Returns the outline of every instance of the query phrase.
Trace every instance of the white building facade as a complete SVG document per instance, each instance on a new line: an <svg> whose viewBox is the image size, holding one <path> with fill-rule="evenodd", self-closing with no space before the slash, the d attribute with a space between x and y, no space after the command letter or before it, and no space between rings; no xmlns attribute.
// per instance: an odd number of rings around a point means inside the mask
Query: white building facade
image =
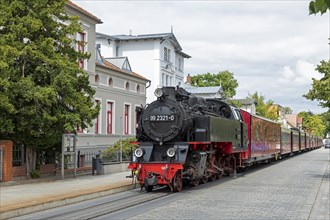
<svg viewBox="0 0 330 220"><path fill-rule="evenodd" d="M151 81L150 88L147 89L147 104L155 100L154 94L154 90L159 87L166 86L182 86L184 82L184 60L192 57L183 52L181 47L173 33L141 35L112 35L112 36L99 33L96 33L96 44L98 44L100 48L102 56L106 58L121 57L128 57L133 70L139 73L143 74L143 76Z"/></svg>

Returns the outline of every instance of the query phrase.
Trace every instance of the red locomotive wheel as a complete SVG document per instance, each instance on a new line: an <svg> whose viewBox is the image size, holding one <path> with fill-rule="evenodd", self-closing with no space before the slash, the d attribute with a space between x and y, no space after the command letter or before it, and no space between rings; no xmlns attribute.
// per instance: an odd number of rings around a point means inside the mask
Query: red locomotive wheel
<svg viewBox="0 0 330 220"><path fill-rule="evenodd" d="M173 179L173 190L174 192L178 192L182 191L183 184L182 180L182 176L181 171L177 171L177 172Z"/></svg>

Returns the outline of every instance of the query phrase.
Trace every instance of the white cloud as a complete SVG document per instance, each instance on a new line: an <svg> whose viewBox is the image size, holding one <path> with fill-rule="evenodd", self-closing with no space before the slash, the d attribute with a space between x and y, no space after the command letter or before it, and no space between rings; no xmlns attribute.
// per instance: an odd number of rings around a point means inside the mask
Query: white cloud
<svg viewBox="0 0 330 220"><path fill-rule="evenodd" d="M312 82L312 78L319 79L323 76L320 73L315 70L316 66L313 64L305 61L299 60L296 63L295 67L292 70L292 68L288 66L284 66L283 68L282 77L278 79L278 82L285 85L294 85L298 86L303 85L303 86L310 85Z"/></svg>
<svg viewBox="0 0 330 220"><path fill-rule="evenodd" d="M322 16L308 16L308 1L183 1L109 1L77 0L73 1L101 19L104 23L97 26L97 31L109 34L129 34L130 29L135 34L161 33L170 32L172 24L174 29L174 33L185 52L193 57L185 62L185 72L192 75L209 72L214 73L224 70L232 71L239 82L236 98L247 96L248 92L252 93L256 91L279 104L292 107L296 111L310 110L319 112L321 111L316 102L310 102L301 96L309 91L311 84L311 77L321 77L314 69L320 60L329 59L329 47L328 43L329 31L329 13Z"/></svg>

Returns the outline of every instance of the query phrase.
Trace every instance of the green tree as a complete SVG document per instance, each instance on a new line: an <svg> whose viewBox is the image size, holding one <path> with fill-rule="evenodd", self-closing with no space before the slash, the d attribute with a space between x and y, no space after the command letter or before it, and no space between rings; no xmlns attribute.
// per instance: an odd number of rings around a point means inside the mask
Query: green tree
<svg viewBox="0 0 330 220"><path fill-rule="evenodd" d="M323 119L325 127L325 133L330 132L330 122L329 124L330 118L330 60L326 61L322 60L315 70L325 75L319 80L313 79L312 89L310 89L308 93L303 96L306 98L312 100L318 100L322 107L328 108L327 112L321 114L321 118ZM315 0L310 2L309 6L309 10L310 14L315 14L319 13L323 14L330 10L330 0Z"/></svg>
<svg viewBox="0 0 330 220"><path fill-rule="evenodd" d="M196 76L192 76L192 85L195 86L203 87L210 86L221 86L222 89L226 98L231 98L235 96L236 94L236 88L238 87L238 83L236 79L234 78L234 74L228 71L221 71L223 72L219 72L216 74L209 73L194 75Z"/></svg>
<svg viewBox="0 0 330 220"><path fill-rule="evenodd" d="M35 168L35 159L34 152L38 149L59 148L61 144L61 135L65 132L75 132L77 126L84 128L92 124L92 119L97 116L99 109L92 100L95 91L90 87L88 74L78 67L77 60L89 58L89 54L77 52L73 46L78 43L73 38L77 32L82 31L77 17L71 17L66 14L65 9L66 0L51 0L47 1L41 0L28 1L22 0L14 0L10 1L0 0L0 122L0 139L10 139L17 143L25 145L28 153L32 158L28 168L28 172Z"/></svg>
<svg viewBox="0 0 330 220"><path fill-rule="evenodd" d="M132 152L136 149L136 145L130 143L132 142L136 142L136 138L127 138L125 139L119 140L114 143L114 146L112 146L103 151L102 150L101 156L102 154L102 158L111 160L112 159L119 159L120 151L122 148L122 154L124 159L127 159L131 157Z"/></svg>
<svg viewBox="0 0 330 220"><path fill-rule="evenodd" d="M289 107L284 107L283 109L283 113L286 114L292 114L293 110Z"/></svg>
<svg viewBox="0 0 330 220"><path fill-rule="evenodd" d="M273 120L277 121L279 117L278 112L278 108L274 103L272 100L265 101L265 96L262 95L257 92L250 94L245 98L251 98L255 100L256 100L256 113L261 116Z"/></svg>
<svg viewBox="0 0 330 220"><path fill-rule="evenodd" d="M326 112L321 114L322 119L325 126L324 136L326 136L327 133L330 133L330 111L328 111Z"/></svg>
<svg viewBox="0 0 330 220"><path fill-rule="evenodd" d="M297 116L302 117L302 126L303 130L308 132L314 135L321 136L319 137L324 137L326 126L322 118L322 115L317 114L313 114L310 112L301 112L297 114L299 115Z"/></svg>
<svg viewBox="0 0 330 220"><path fill-rule="evenodd" d="M310 89L308 93L303 96L307 98L308 99L313 100L317 100L319 101L321 106L329 109L330 107L330 60L328 61L321 61L319 65L317 66L316 70L321 73L325 75L319 80L313 78L312 89Z"/></svg>
<svg viewBox="0 0 330 220"><path fill-rule="evenodd" d="M314 14L321 13L321 15L327 12L330 8L330 0L313 0L315 1L311 1L309 5L309 10L310 14Z"/></svg>

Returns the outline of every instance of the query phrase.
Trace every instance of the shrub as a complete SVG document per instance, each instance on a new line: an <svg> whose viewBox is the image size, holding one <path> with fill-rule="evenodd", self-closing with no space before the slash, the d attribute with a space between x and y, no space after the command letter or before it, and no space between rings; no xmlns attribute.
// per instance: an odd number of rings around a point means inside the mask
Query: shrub
<svg viewBox="0 0 330 220"><path fill-rule="evenodd" d="M118 158L120 154L121 145L122 143L122 157L125 159L129 159L131 156L132 151L135 149L135 145L134 145L130 143L136 141L136 138L127 138L120 140L120 139L116 142L115 142L113 146L111 146L105 150L101 152L101 154L102 158L113 159L118 159Z"/></svg>
<svg viewBox="0 0 330 220"><path fill-rule="evenodd" d="M30 173L31 178L39 178L40 176L40 171L38 170L32 170Z"/></svg>

